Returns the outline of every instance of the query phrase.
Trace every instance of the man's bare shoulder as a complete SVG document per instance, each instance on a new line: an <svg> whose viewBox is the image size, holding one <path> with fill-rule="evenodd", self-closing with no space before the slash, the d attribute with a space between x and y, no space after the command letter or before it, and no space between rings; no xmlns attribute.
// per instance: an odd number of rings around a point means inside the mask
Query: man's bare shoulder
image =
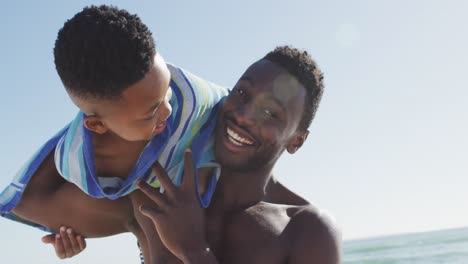
<svg viewBox="0 0 468 264"><path fill-rule="evenodd" d="M288 263L306 263L335 264L340 263L341 239L341 235L331 216L310 204L301 206L292 206L289 208L290 212L290 220L288 226L288 239L291 244L291 250Z"/></svg>
<svg viewBox="0 0 468 264"><path fill-rule="evenodd" d="M289 205L304 206L311 205L308 201L299 195L289 189L276 179L272 177L268 183L266 189L268 202L279 204Z"/></svg>
<svg viewBox="0 0 468 264"><path fill-rule="evenodd" d="M246 209L243 214L239 214L236 218L236 225L243 228L240 230L236 230L236 234L244 233L248 233L252 240L256 237L265 237L275 238L278 244L273 243L269 245L281 245L281 247L275 249L275 252L283 252L285 259L288 259L287 263L299 263L338 264L340 260L341 242L341 236L331 216L330 216L309 203L298 205L290 205L267 202L260 202ZM265 236L265 232L271 235ZM267 244L263 241L263 245Z"/></svg>
<svg viewBox="0 0 468 264"><path fill-rule="evenodd" d="M276 208L282 208L288 217L288 223L285 232L290 249L289 263L317 263L332 264L339 263L341 240L341 236L335 223L332 216L321 210L299 195L289 189L277 180L273 178L268 185L269 206Z"/></svg>

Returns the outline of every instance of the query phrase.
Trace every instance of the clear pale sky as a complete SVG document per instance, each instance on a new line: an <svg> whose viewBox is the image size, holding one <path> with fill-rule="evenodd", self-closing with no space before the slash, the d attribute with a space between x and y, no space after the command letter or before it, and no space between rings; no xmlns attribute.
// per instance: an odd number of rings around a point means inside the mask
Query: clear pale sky
<svg viewBox="0 0 468 264"><path fill-rule="evenodd" d="M310 135L304 147L294 155L285 154L276 168L276 176L288 186L333 216L346 239L456 227L468 225L468 167L467 162L468 136L468 84L466 71L468 67L468 1L401 1L202 1L130 1L3 1L0 11L0 42L1 118L0 143L1 189L7 184L21 165L40 145L73 118L77 110L68 98L55 70L52 51L57 32L64 22L88 4L113 4L138 14L153 32L159 52L169 61L218 84L232 87L247 67L278 45L289 44L309 51L325 72L326 90L316 118L310 129ZM86 251L74 259L60 262L51 249L40 242L41 231L0 218L2 263L138 263L136 241L130 234L90 240Z"/></svg>

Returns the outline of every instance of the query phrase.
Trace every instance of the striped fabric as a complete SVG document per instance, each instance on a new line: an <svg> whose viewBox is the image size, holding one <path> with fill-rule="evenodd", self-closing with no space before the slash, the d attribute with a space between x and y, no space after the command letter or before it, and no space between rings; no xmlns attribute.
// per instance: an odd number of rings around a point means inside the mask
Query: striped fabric
<svg viewBox="0 0 468 264"><path fill-rule="evenodd" d="M173 110L167 121L167 127L163 132L151 140L143 151L137 163L126 179L112 178L102 178L97 175L94 165L92 142L92 133L83 126L84 114L80 112L73 121L44 145L26 164L17 174L10 185L0 193L0 212L4 217L21 222L32 224L16 216L10 212L18 203L30 179L39 166L51 151L55 149L55 158L56 168L63 177L76 185L89 195L96 198L104 198L115 199L128 194L136 189L136 181L142 178L155 187L159 187L159 182L151 169L152 164L157 160L164 167L175 184L180 185L182 181L183 171L183 159L186 148L191 147L196 168L207 167L213 167L214 174L204 195L200 195L197 190L199 201L203 207L207 207L213 193L220 171L219 165L214 162L213 143L212 135L216 124L217 114L221 99L228 93L226 89L203 80L196 76L182 69L168 64L171 75L171 80L170 84L173 94L170 102Z"/></svg>

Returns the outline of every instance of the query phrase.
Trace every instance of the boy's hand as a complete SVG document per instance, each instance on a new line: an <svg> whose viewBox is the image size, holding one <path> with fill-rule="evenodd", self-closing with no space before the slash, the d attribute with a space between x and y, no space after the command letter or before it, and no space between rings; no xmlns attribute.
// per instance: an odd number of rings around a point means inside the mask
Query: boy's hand
<svg viewBox="0 0 468 264"><path fill-rule="evenodd" d="M140 206L141 213L152 220L164 245L177 257L182 260L186 259L188 253L199 253L204 254L208 247L206 240L205 225L205 213L198 200L196 194L194 167L192 154L189 150L185 152L184 176L182 184L179 188L174 185L164 169L158 162L153 167L161 185L165 189L165 193L161 194L158 189L153 188L143 181L138 181L138 186L142 192L148 196L156 204L152 207L144 206Z"/></svg>
<svg viewBox="0 0 468 264"><path fill-rule="evenodd" d="M55 247L56 255L61 259L70 258L80 253L86 248L86 244L85 239L81 236L74 233L73 229L62 226L58 234L50 234L42 237L42 242L46 244L51 244Z"/></svg>

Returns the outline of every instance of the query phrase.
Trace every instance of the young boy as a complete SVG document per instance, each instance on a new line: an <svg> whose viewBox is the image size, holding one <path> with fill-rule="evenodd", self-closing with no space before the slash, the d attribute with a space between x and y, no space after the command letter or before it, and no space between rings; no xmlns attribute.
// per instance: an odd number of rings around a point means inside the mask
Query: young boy
<svg viewBox="0 0 468 264"><path fill-rule="evenodd" d="M86 237L104 236L129 231L135 233L142 246L145 258L150 259L146 249L151 246L155 232L151 222L145 223L138 210L138 205L146 203L144 196L136 190L136 181L141 178L154 187L160 186L150 167L157 161L168 171L173 182L180 185L183 168L183 152L191 146L196 168L215 168L209 177L200 180L199 201L204 208L208 205L219 175L219 166L213 162L211 134L216 121L215 115L218 102L227 94L227 90L205 81L177 67L167 64L156 51L151 33L136 15L131 15L127 11L107 6L91 6L85 8L64 24L63 28L59 31L54 50L56 69L72 101L80 110L76 118L42 147L16 176L14 180L0 195L0 211L4 217L34 225L46 230L59 230L61 225L68 225ZM94 202L102 206L100 210L90 211L80 205L83 200L91 199L98 198ZM114 219L129 217L124 226L109 225Z"/></svg>

